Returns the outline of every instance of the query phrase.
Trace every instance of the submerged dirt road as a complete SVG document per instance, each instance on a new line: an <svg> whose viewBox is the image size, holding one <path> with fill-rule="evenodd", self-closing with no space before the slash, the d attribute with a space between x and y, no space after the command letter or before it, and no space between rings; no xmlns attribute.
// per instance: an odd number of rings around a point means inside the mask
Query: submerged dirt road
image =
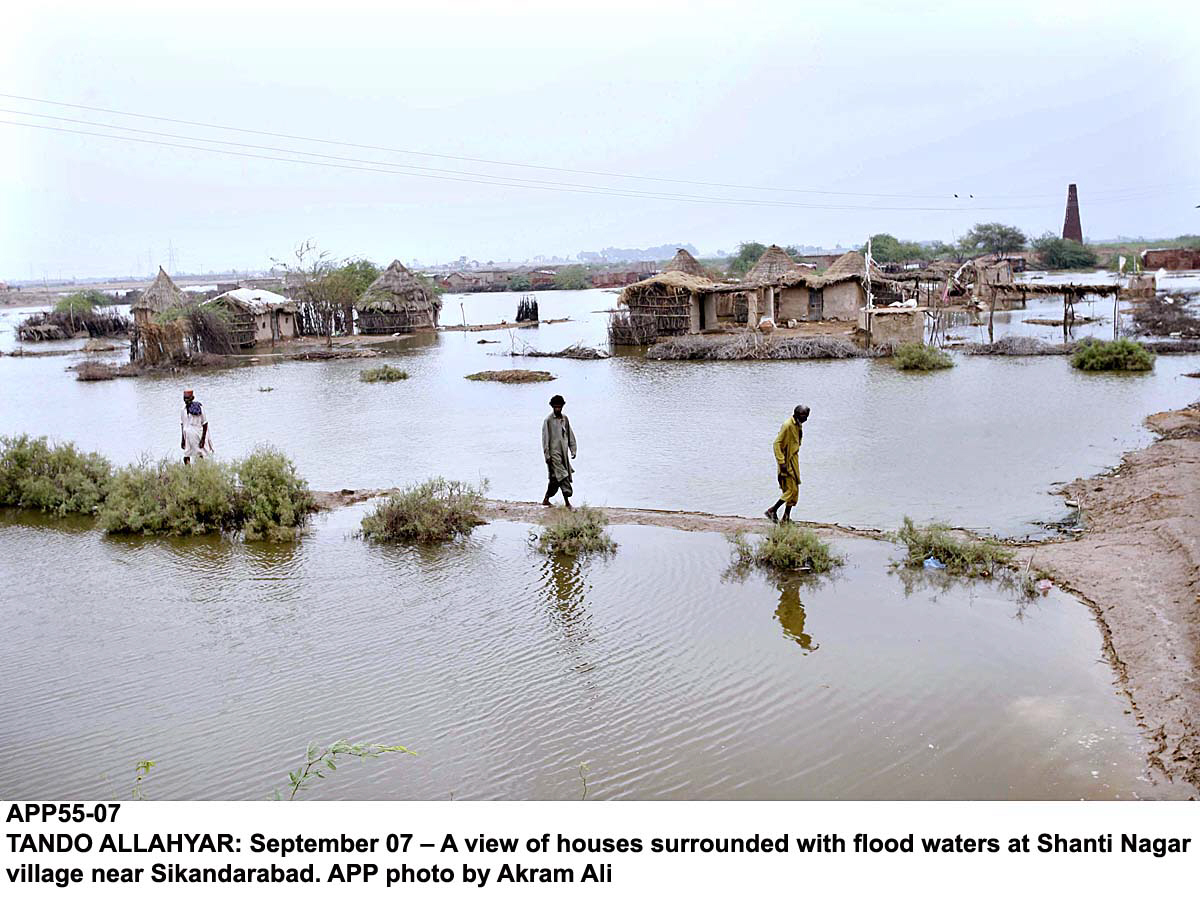
<svg viewBox="0 0 1200 910"><path fill-rule="evenodd" d="M1088 530L1079 539L1025 548L1025 556L1091 605L1100 624L1110 658L1132 702L1138 720L1151 740L1150 764L1173 781L1186 781L1200 795L1200 405L1200 401L1184 410L1154 414L1145 422L1163 438L1148 447L1126 455L1118 469L1092 478L1075 480L1063 492L1078 503Z"/></svg>

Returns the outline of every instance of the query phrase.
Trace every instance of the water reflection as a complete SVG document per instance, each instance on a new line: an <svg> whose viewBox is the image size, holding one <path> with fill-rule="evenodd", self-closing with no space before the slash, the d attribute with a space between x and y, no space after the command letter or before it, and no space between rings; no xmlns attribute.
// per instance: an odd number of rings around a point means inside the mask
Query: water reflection
<svg viewBox="0 0 1200 910"><path fill-rule="evenodd" d="M806 614L800 595L800 582L791 580L778 582L779 600L775 616L779 621L785 636L798 644L806 654L816 650L819 646L805 630Z"/></svg>
<svg viewBox="0 0 1200 910"><path fill-rule="evenodd" d="M578 656L574 669L583 672L592 669L592 664L579 653L593 637L592 618L588 597L592 586L585 578L579 556L565 555L547 555L541 567L540 578L539 599L546 609L546 614L560 634L570 653Z"/></svg>

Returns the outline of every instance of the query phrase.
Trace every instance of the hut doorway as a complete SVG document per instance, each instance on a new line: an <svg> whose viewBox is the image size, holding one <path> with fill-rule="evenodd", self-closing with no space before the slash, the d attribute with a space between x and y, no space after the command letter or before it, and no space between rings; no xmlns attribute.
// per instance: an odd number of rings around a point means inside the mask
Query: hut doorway
<svg viewBox="0 0 1200 910"><path fill-rule="evenodd" d="M819 321L823 320L823 289L810 289L809 294L808 319L812 321Z"/></svg>

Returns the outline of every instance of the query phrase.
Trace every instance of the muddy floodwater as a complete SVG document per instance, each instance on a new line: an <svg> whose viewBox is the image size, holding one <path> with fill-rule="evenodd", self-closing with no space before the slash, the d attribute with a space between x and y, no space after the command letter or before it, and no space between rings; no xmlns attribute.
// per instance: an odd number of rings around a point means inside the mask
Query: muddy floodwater
<svg viewBox="0 0 1200 910"><path fill-rule="evenodd" d="M585 776L590 798L1126 798L1163 795L1143 778L1144 748L1101 653L1100 637L1086 606L1059 592L1025 606L989 585L911 588L887 569L893 546L863 539L836 543L848 562L840 575L816 588L754 576L725 578L730 546L718 535L636 527L616 527L617 556L584 563L548 558L530 550L528 526L498 522L478 530L469 542L434 552L369 545L351 537L358 509L321 517L311 535L297 546L120 540L8 513L0 524L0 549L37 555L0 564L0 587L8 601L0 623L0 658L6 668L0 700L0 792L94 799L127 792L138 759L157 760L146 794L158 798L259 798L284 782L307 742L345 736L406 745L420 754L345 764L311 795L332 798L580 798Z"/></svg>
<svg viewBox="0 0 1200 910"><path fill-rule="evenodd" d="M125 795L139 759L157 760L146 793L159 798L258 798L284 782L309 742L348 738L400 743L421 753L344 766L313 795L340 798L579 798L586 782L590 798L1122 798L1172 796L1145 778L1145 747L1103 654L1101 635L1087 607L1059 591L1026 605L990 584L939 588L937 572L904 579L888 571L895 547L870 540L836 541L848 565L817 587L725 576L730 545L718 535L616 526L617 556L584 564L550 560L530 549L528 526L499 522L478 529L468 542L438 551L368 545L352 536L364 506L322 515L298 545L108 539L86 525L6 512L0 524L0 793L62 798ZM902 374L884 360L745 363L651 362L632 354L595 362L511 357L509 352L601 343L616 294L589 291L538 293L542 317L572 320L539 328L438 334L392 341L383 359L260 363L189 375L81 383L64 370L82 356L0 357L0 434L42 434L100 451L115 461L178 456L180 390L193 386L207 411L218 458L232 458L265 441L289 453L314 489L384 488L436 475L489 482L494 498L537 500L546 483L538 433L550 394L563 394L579 443L577 498L594 504L757 515L776 498L771 440L796 402L813 408L803 444L800 518L862 526L894 528L905 514L1006 535L1037 535L1066 512L1052 485L1102 470L1150 439L1141 418L1200 398L1200 355L1159 358L1151 374L1124 376L1080 374L1062 357L955 357L956 368L931 374ZM446 296L443 323L513 319L519 294ZM551 370L555 382L512 386L466 381L465 373L509 367ZM997 336L1020 331L1053 340L1057 329L1021 323L1022 316L1054 314L1053 303L997 320ZM387 362L407 370L407 382L363 384L358 371ZM12 310L0 312L0 348L12 348Z"/></svg>

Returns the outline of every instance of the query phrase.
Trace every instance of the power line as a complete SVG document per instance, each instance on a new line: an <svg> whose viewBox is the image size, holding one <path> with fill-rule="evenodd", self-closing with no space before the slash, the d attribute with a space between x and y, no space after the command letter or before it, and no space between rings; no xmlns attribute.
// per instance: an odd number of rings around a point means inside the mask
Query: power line
<svg viewBox="0 0 1200 910"><path fill-rule="evenodd" d="M707 197L692 195L533 181L513 184L513 178L492 178L488 176L451 176L447 174L417 173L397 169L415 166L401 165L374 166L292 158L186 144L9 120L0 120L1 124L61 133L90 136L127 142L213 153L237 157L325 167L502 187L530 189L666 201L762 207L776 207L812 210L919 211L930 212L975 212L1044 209L1043 205L992 207L883 206L792 202L788 201ZM278 149L284 153L313 156L317 154L287 149ZM194 141L219 143L224 141L178 137Z"/></svg>
<svg viewBox="0 0 1200 910"><path fill-rule="evenodd" d="M0 97L40 104L198 127L307 142L407 155L498 166L642 181L680 184L713 188L864 198L923 199L946 200L955 194L950 192L935 194L906 194L841 191L750 185L605 171L580 169L482 158L335 140L190 120L5 93L0 93ZM973 197L980 199L1060 199L1062 194L1041 194ZM1148 189L1165 190L1173 187L1162 185L1148 188L1130 188L1128 192L1140 192Z"/></svg>

